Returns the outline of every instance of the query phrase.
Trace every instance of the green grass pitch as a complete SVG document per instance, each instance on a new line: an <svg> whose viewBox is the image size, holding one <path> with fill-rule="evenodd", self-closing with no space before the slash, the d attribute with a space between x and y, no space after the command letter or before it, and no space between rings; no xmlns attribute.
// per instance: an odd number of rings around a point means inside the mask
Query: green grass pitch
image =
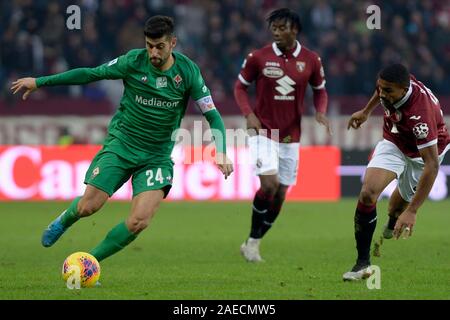
<svg viewBox="0 0 450 320"><path fill-rule="evenodd" d="M266 262L259 264L246 263L240 255L239 246L248 234L250 222L250 202L181 202L163 203L150 226L129 247L102 262L101 287L77 290L68 290L60 275L62 263L66 256L76 251L88 251L103 239L108 230L128 215L130 203L109 203L96 215L78 222L52 248L43 248L40 244L41 233L51 220L67 207L65 202L13 203L0 202L0 299L243 299L247 300L268 299L450 299L450 200L439 202L426 202L419 213L412 239L386 240L381 249L381 257L372 257L372 263L381 267L381 289L368 289L365 282L350 283L342 281L342 274L353 265L355 258L353 228L354 198L334 203L287 203L275 225L262 242L261 253ZM378 206L378 224L374 239L378 239L387 217L387 200L382 200Z"/></svg>

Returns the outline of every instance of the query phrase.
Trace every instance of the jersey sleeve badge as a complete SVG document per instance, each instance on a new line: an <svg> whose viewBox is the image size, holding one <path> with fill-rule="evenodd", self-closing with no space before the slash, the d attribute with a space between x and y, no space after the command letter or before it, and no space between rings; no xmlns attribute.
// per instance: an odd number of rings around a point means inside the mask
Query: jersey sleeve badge
<svg viewBox="0 0 450 320"><path fill-rule="evenodd" d="M413 132L417 139L424 139L428 136L429 130L427 123L417 123L413 128Z"/></svg>

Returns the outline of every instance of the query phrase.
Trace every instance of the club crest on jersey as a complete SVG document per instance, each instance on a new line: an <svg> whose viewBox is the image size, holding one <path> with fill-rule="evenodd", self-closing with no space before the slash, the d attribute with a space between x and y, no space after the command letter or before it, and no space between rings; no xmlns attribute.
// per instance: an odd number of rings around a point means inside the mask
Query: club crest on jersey
<svg viewBox="0 0 450 320"><path fill-rule="evenodd" d="M96 167L92 172L91 179L95 178L100 172L100 171L99 167Z"/></svg>
<svg viewBox="0 0 450 320"><path fill-rule="evenodd" d="M141 79L142 82L146 83L148 80L147 76L142 76Z"/></svg>
<svg viewBox="0 0 450 320"><path fill-rule="evenodd" d="M303 72L305 70L306 64L305 62L301 61L297 61L296 63L296 67L298 72Z"/></svg>
<svg viewBox="0 0 450 320"><path fill-rule="evenodd" d="M156 80L156 88L160 88L167 87L167 78L165 77L157 77Z"/></svg>
<svg viewBox="0 0 450 320"><path fill-rule="evenodd" d="M174 81L177 88L179 87L183 79L182 78L178 73L173 79L173 81Z"/></svg>

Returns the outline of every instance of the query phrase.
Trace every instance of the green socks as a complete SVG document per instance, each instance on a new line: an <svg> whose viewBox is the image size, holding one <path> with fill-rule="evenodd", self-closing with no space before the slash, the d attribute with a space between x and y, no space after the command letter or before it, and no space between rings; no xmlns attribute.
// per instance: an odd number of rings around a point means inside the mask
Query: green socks
<svg viewBox="0 0 450 320"><path fill-rule="evenodd" d="M106 237L98 246L91 250L91 254L96 257L98 261L100 261L114 254L122 249L134 240L137 236L129 231L124 221L117 225L108 233ZM78 201L82 198L80 197L75 198L66 211L61 214L61 223L64 228L68 228L73 224L80 219L77 210Z"/></svg>
<svg viewBox="0 0 450 320"><path fill-rule="evenodd" d="M91 254L99 261L100 261L114 254L122 249L134 240L137 236L129 231L124 221L117 225L110 231L102 242L96 247L90 251L90 255Z"/></svg>
<svg viewBox="0 0 450 320"><path fill-rule="evenodd" d="M69 207L61 216L61 224L66 228L70 227L73 224L80 219L80 218L77 211L77 207L78 203L81 198L82 197L76 197L72 202Z"/></svg>

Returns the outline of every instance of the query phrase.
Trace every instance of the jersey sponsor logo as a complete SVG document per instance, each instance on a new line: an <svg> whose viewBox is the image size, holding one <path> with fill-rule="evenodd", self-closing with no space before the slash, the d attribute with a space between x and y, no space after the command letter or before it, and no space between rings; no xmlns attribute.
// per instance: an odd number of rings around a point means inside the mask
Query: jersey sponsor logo
<svg viewBox="0 0 450 320"><path fill-rule="evenodd" d="M108 67L109 66L116 64L118 62L118 58L116 58L112 60L108 63Z"/></svg>
<svg viewBox="0 0 450 320"><path fill-rule="evenodd" d="M409 119L416 120L422 119L421 118L420 114L419 116L414 115L409 118Z"/></svg>
<svg viewBox="0 0 450 320"><path fill-rule="evenodd" d="M173 80L175 83L176 88L180 88L179 87L183 79L182 78L178 73L173 79Z"/></svg>
<svg viewBox="0 0 450 320"><path fill-rule="evenodd" d="M141 96L136 95L135 98L135 102L145 106L158 107L168 109L172 109L178 106L178 105L180 101L166 101L155 98L148 99L144 98Z"/></svg>
<svg viewBox="0 0 450 320"><path fill-rule="evenodd" d="M280 64L277 62L271 62L269 61L265 63L265 66L278 67L280 67Z"/></svg>
<svg viewBox="0 0 450 320"><path fill-rule="evenodd" d="M428 136L429 130L427 123L417 123L413 128L413 132L417 139L424 139Z"/></svg>
<svg viewBox="0 0 450 320"><path fill-rule="evenodd" d="M278 86L274 88L281 94L281 96L277 95L273 98L276 100L286 100L290 101L295 100L295 96L289 96L287 95L295 90L293 86L297 83L288 76L286 75L280 79L276 81L278 85Z"/></svg>
<svg viewBox="0 0 450 320"><path fill-rule="evenodd" d="M306 64L305 62L301 61L297 61L296 63L296 67L298 72L303 72L305 70Z"/></svg>
<svg viewBox="0 0 450 320"><path fill-rule="evenodd" d="M162 88L167 87L167 77L163 76L165 77L157 77L156 80L156 88Z"/></svg>
<svg viewBox="0 0 450 320"><path fill-rule="evenodd" d="M266 67L263 69L263 73L266 77L273 78L279 78L283 76L284 75L284 71L281 69L277 67Z"/></svg>

